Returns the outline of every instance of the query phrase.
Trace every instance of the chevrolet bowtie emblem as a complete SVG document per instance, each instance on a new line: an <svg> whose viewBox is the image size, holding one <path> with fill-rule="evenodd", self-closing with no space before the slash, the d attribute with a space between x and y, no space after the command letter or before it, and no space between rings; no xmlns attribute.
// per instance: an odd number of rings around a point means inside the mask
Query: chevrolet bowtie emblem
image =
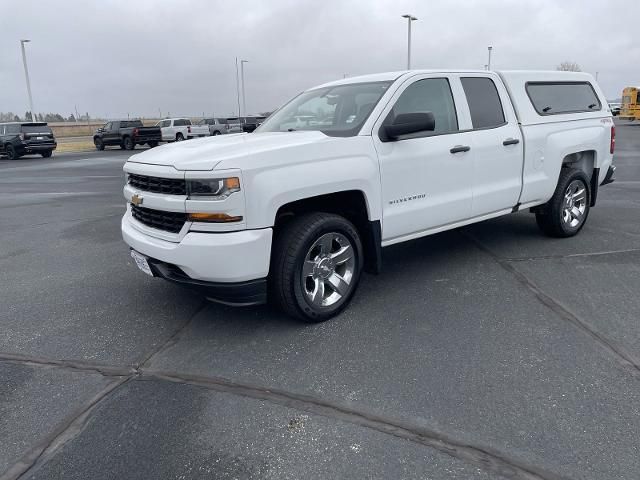
<svg viewBox="0 0 640 480"><path fill-rule="evenodd" d="M143 197L137 194L134 194L131 198L131 202L133 205L138 206L142 204L143 202Z"/></svg>

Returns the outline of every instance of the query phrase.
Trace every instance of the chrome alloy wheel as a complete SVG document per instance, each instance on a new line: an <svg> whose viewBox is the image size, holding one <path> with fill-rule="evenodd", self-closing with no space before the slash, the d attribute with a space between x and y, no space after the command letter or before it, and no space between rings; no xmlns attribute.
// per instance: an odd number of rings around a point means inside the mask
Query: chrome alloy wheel
<svg viewBox="0 0 640 480"><path fill-rule="evenodd" d="M587 209L587 194L585 185L579 180L573 180L568 186L565 192L562 213L563 222L573 228L577 227L583 222L586 209Z"/></svg>
<svg viewBox="0 0 640 480"><path fill-rule="evenodd" d="M327 233L318 238L312 245L305 256L302 268L302 287L305 294L310 303L319 307L327 307L335 304L348 295L352 288L352 281L356 263L354 248L346 236L339 233Z"/></svg>

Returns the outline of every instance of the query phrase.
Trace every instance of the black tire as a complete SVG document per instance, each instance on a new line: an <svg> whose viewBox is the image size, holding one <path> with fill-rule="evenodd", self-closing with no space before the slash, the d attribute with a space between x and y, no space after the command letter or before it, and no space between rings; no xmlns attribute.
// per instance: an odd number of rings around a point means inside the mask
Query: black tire
<svg viewBox="0 0 640 480"><path fill-rule="evenodd" d="M221 132L217 130L213 132L212 135L215 136L220 135L221 133Z"/></svg>
<svg viewBox="0 0 640 480"><path fill-rule="evenodd" d="M12 145L7 145L6 148L6 153L9 160L16 160L20 157L19 156L14 146Z"/></svg>
<svg viewBox="0 0 640 480"><path fill-rule="evenodd" d="M42 157L45 158L50 158L52 155L52 150L48 150L41 153Z"/></svg>
<svg viewBox="0 0 640 480"><path fill-rule="evenodd" d="M131 137L127 136L128 137L124 137L122 144L124 149L127 150L131 150L135 149L135 143Z"/></svg>
<svg viewBox="0 0 640 480"><path fill-rule="evenodd" d="M182 133L177 133L176 136L176 141L183 141L184 139L184 135L183 137Z"/></svg>
<svg viewBox="0 0 640 480"><path fill-rule="evenodd" d="M99 138L94 138L94 144L97 150L102 151L106 148L105 147L103 140Z"/></svg>
<svg viewBox="0 0 640 480"><path fill-rule="evenodd" d="M343 217L333 214L316 212L302 215L290 221L276 237L272 251L270 282L270 297L285 313L303 321L312 323L325 321L341 312L348 304L356 291L362 270L363 262L363 251L359 233L353 224ZM349 243L351 258L348 262L340 264L340 259L328 266L332 268L323 269L322 260L317 263L318 270L314 267L312 276L305 277L303 273L303 265L307 256L313 254L313 247L324 238L330 238L329 243L339 249ZM327 294L326 300L330 302L329 295L338 295L339 299L328 305L315 305L309 297L308 282L316 282L316 272L328 274L326 278L318 281L325 283L319 300ZM329 284L335 273L345 286L342 295L332 288ZM349 282L344 281L349 277L348 268L351 268ZM318 253L317 259L323 254Z"/></svg>
<svg viewBox="0 0 640 480"><path fill-rule="evenodd" d="M564 238L576 235L585 226L590 209L591 194L587 175L582 170L567 168L562 168L556 189L551 199L536 211L536 221L542 232L551 237ZM567 197L569 186L576 185L584 190L584 199L579 203ZM571 213L575 207L579 213L583 209L582 214L575 216ZM574 226L574 220L578 222Z"/></svg>
<svg viewBox="0 0 640 480"><path fill-rule="evenodd" d="M149 142L148 144L149 148L153 148L158 146L158 142L156 141L152 142Z"/></svg>

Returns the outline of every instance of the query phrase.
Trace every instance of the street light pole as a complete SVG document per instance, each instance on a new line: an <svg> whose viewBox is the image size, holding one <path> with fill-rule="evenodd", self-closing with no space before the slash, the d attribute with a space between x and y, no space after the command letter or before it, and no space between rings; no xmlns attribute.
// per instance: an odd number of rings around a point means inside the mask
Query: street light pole
<svg viewBox="0 0 640 480"><path fill-rule="evenodd" d="M411 25L412 21L414 21L418 20L418 18L409 14L404 14L406 15L402 15L402 18L407 18L408 26L408 35L407 58L407 69L410 70L411 68Z"/></svg>
<svg viewBox="0 0 640 480"><path fill-rule="evenodd" d="M488 59L487 70L490 71L491 69L491 56L493 47L492 46L488 46Z"/></svg>
<svg viewBox="0 0 640 480"><path fill-rule="evenodd" d="M31 41L27 39L22 39L24 40L20 40L21 46L22 56L25 73L26 82L29 101L29 105L31 114L31 122L36 121L33 106L32 96L29 76L26 58L25 48L24 44Z"/></svg>
<svg viewBox="0 0 640 480"><path fill-rule="evenodd" d="M238 63L238 59L239 58L235 57L236 77L237 100L238 114L238 121L241 122L240 99L240 91L239 80Z"/></svg>
<svg viewBox="0 0 640 480"><path fill-rule="evenodd" d="M244 72L244 64L246 63L250 63L246 60L241 60L240 63L241 77L242 99L242 110L245 117L246 115L246 101L245 93Z"/></svg>

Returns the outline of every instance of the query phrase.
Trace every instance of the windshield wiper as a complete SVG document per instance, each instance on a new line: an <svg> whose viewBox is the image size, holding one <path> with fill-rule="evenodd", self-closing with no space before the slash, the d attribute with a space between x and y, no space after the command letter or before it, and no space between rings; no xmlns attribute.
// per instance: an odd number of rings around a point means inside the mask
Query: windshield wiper
<svg viewBox="0 0 640 480"><path fill-rule="evenodd" d="M296 131L296 129L294 128L288 128L287 131L290 132Z"/></svg>
<svg viewBox="0 0 640 480"><path fill-rule="evenodd" d="M546 107L541 110L546 113L547 112L551 110L553 108L549 106Z"/></svg>

